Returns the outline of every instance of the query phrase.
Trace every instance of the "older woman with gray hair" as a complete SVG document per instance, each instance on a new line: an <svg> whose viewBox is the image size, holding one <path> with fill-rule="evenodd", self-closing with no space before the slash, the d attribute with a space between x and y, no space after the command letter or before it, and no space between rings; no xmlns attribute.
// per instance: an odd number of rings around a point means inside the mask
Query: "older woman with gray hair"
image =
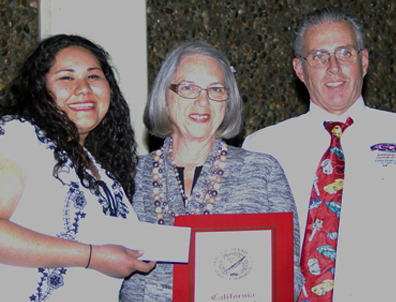
<svg viewBox="0 0 396 302"><path fill-rule="evenodd" d="M181 215L200 214L288 212L294 213L294 252L295 292L296 298L301 288L302 280L299 265L299 225L294 200L284 172L276 159L269 155L256 153L228 145L224 140L236 136L239 132L242 124L241 109L241 101L234 74L228 61L219 50L201 41L191 41L183 43L171 52L164 62L153 85L144 113L144 122L151 134L165 139L162 148L139 158L136 181L136 192L133 199L133 206L140 220L153 223L173 225L175 216ZM120 295L121 301L172 301L173 264L158 264L150 274L134 274L124 282Z"/></svg>

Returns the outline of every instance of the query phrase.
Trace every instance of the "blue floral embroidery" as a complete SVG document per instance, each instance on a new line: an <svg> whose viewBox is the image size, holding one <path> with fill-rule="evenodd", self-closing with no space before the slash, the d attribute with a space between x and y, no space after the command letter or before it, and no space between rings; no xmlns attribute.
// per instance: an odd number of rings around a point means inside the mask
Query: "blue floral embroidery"
<svg viewBox="0 0 396 302"><path fill-rule="evenodd" d="M63 277L61 273L60 274L56 272L52 272L48 277L48 279L47 283L50 288L57 289L64 285L63 281Z"/></svg>
<svg viewBox="0 0 396 302"><path fill-rule="evenodd" d="M75 241L79 230L80 221L85 218L87 214L83 211L87 203L84 193L80 188L80 184L74 181L66 182L61 183L70 187L64 202L63 216L64 228L62 232L57 235L57 237L69 240ZM98 190L92 190L94 194L98 197L98 201L102 208L104 215L126 218L129 211L127 205L123 202L124 194L120 184L114 181L111 187L112 193L103 181L99 181ZM39 268L38 272L40 276L40 280L36 289L36 293L29 297L30 301L42 302L49 298L52 292L65 285L64 277L67 272L67 268ZM40 142L46 145L46 149L55 150L55 145L45 135L41 130L35 127L35 133ZM66 153L58 153L64 164L61 170L68 175L74 170L74 166L68 157Z"/></svg>
<svg viewBox="0 0 396 302"><path fill-rule="evenodd" d="M48 138L47 137L42 130L40 130L36 125L35 127L35 133L39 141L46 145L47 148L53 150L55 149L55 146L52 141Z"/></svg>
<svg viewBox="0 0 396 302"><path fill-rule="evenodd" d="M78 192L81 193L77 195L74 201L74 206L79 209L83 209L87 203L83 194L80 194L83 192Z"/></svg>
<svg viewBox="0 0 396 302"><path fill-rule="evenodd" d="M2 121L0 119L0 135L4 135L5 134L5 130L4 130Z"/></svg>
<svg viewBox="0 0 396 302"><path fill-rule="evenodd" d="M69 190L66 198L65 199L63 214L64 226L64 231L57 235L57 237L69 240L75 241L78 233L80 220L86 217L86 213L82 211L87 203L84 194L80 189L79 184L75 182L71 182L69 186ZM38 285L36 294L30 295L30 301L44 302L50 295L53 291L63 286L64 286L64 275L66 275L67 269L65 268L39 268L38 271L41 276Z"/></svg>
<svg viewBox="0 0 396 302"><path fill-rule="evenodd" d="M129 213L127 206L123 201L123 197L124 195L121 188L119 184L114 182L111 188L112 188L113 194L110 191L104 181L99 181L99 193L98 191L99 202L102 206L103 212L104 214L109 216L127 218L127 214Z"/></svg>
<svg viewBox="0 0 396 302"><path fill-rule="evenodd" d="M86 217L86 213L82 211L87 203L83 192L79 188L79 184L75 182L71 182L68 194L65 200L64 214L63 216L65 232L57 235L58 237L71 240L76 240L76 236L78 232L79 224L80 220ZM73 223L72 221L70 211L72 204L75 209Z"/></svg>

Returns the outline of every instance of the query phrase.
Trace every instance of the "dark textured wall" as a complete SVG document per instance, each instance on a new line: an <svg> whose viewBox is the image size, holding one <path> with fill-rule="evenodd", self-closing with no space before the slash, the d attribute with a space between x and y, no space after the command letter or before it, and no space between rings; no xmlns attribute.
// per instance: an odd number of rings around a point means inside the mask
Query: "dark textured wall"
<svg viewBox="0 0 396 302"><path fill-rule="evenodd" d="M147 0L147 29L149 84L151 84L161 63L169 50L177 45L180 41L188 39L202 39L217 47L225 53L237 71L236 76L244 103L244 129L239 137L232 143L239 144L244 137L256 130L294 116L299 115L307 110L308 100L307 92L292 70L292 42L294 29L301 15L324 6L335 6L356 15L363 21L366 32L366 43L370 53L370 65L364 88L364 96L367 104L373 107L396 112L395 58L396 50L396 5L393 0L319 0L315 1L293 0ZM37 0L0 0L0 89L12 77L24 56L37 43L38 27Z"/></svg>
<svg viewBox="0 0 396 302"><path fill-rule="evenodd" d="M256 130L306 112L309 99L306 89L294 74L291 62L293 57L292 44L294 29L301 15L326 6L334 6L356 15L363 21L366 32L365 40L370 53L370 65L364 88L364 96L367 104L373 107L396 112L395 58L396 48L396 6L394 0L345 0L341 1L331 0L306 1L302 0L236 0L232 1L194 0L147 0L148 55L149 83L151 83L161 63L169 49L173 48L179 41L189 39L202 39L217 47L225 53L237 71L236 75L240 91L244 101L244 130L234 144L239 144L244 137Z"/></svg>
<svg viewBox="0 0 396 302"><path fill-rule="evenodd" d="M31 51L33 47L37 45L38 37L38 0L0 0L0 90L13 77L27 53Z"/></svg>

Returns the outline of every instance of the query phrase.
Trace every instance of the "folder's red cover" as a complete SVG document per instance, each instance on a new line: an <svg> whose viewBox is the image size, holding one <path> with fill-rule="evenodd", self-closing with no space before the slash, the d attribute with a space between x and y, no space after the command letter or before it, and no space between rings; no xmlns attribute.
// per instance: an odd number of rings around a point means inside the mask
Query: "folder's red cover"
<svg viewBox="0 0 396 302"><path fill-rule="evenodd" d="M267 302L291 302L294 300L293 277L294 273L293 246L293 213L260 213L256 214L220 214L179 216L175 217L175 225L191 227L192 231L191 238L191 244L189 260L189 264L174 264L173 294L173 302L194 302L194 280L195 276L194 271L195 263L195 234L199 232L244 231L271 230L272 246L272 301Z"/></svg>

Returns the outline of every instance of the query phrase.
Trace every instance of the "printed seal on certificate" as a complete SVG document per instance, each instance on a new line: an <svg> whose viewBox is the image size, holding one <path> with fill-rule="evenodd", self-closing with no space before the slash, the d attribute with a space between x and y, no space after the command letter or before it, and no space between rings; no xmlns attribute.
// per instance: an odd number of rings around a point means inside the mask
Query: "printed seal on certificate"
<svg viewBox="0 0 396 302"><path fill-rule="evenodd" d="M251 272L252 268L252 260L249 254L246 250L239 248L231 248L225 250L216 256L214 263L214 268L216 275L220 278L224 278L230 280L238 280L243 278L247 276Z"/></svg>

